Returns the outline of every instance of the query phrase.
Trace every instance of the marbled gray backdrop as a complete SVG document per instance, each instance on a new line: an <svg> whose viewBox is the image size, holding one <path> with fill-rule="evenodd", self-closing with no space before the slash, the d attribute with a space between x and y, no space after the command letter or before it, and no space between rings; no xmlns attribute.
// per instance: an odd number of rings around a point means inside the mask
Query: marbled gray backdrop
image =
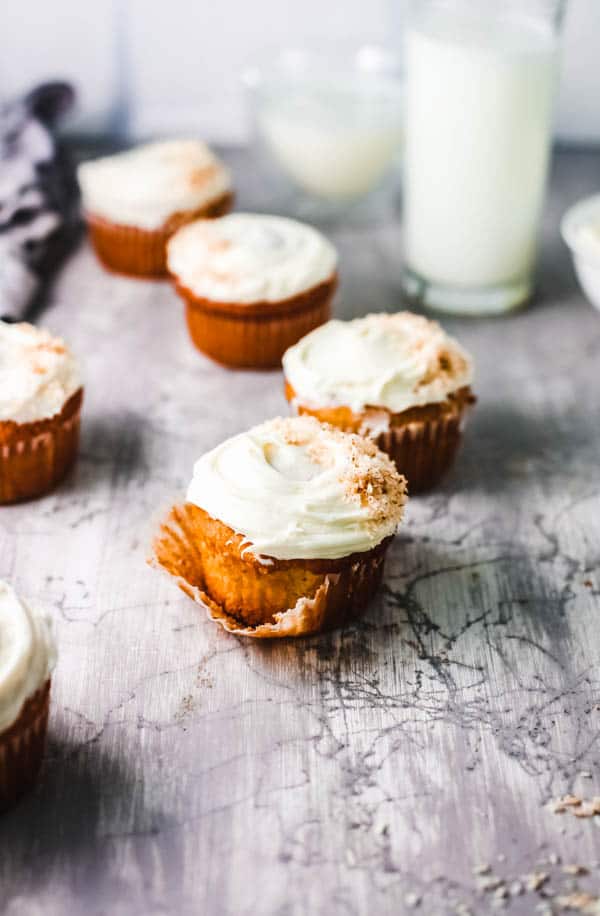
<svg viewBox="0 0 600 916"><path fill-rule="evenodd" d="M600 317L582 300L557 231L559 216L569 203L598 187L600 154L563 153L557 158L545 221L539 298L528 311L507 319L445 322L476 355L479 399L457 467L437 493L413 500L390 555L385 588L362 619L344 631L296 642L260 643L232 637L204 618L195 605L144 563L153 525L167 504L181 497L196 456L226 436L285 409L280 373L235 373L216 367L191 349L179 302L168 285L121 279L102 272L85 243L57 278L41 320L68 337L85 362L86 397L81 460L75 472L56 493L32 505L0 509L0 571L25 595L54 609L61 656L55 675L47 761L37 791L0 820L0 910L10 916L207 914L219 916L487 913L500 906L512 914L559 913L575 889L599 892L600 819L553 813L546 803L568 791L589 798L600 793ZM333 233L341 252L340 316L400 307L400 230L391 222L382 227L351 226ZM243 207L267 207L268 197L242 153L230 154ZM592 898L579 897L580 912L596 912ZM577 877L563 868L578 863L591 872Z"/></svg>

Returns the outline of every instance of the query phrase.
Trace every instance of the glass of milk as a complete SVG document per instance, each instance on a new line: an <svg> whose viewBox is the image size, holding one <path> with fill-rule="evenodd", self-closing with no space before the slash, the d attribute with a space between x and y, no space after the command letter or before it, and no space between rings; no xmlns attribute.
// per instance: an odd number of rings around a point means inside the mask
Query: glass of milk
<svg viewBox="0 0 600 916"><path fill-rule="evenodd" d="M531 295L538 228L548 168L553 102L557 80L557 49L564 2L550 0L415 0L405 35L405 59L404 238L405 254L404 287L409 297L425 305L446 312L483 315L502 313L523 304Z"/></svg>
<svg viewBox="0 0 600 916"><path fill-rule="evenodd" d="M247 70L243 78L249 93L254 130L271 171L284 176L295 199L292 208L304 215L318 215L344 212L383 185L399 164L399 153L403 136L402 85L396 56L379 46L364 46L357 49L287 49L261 65Z"/></svg>

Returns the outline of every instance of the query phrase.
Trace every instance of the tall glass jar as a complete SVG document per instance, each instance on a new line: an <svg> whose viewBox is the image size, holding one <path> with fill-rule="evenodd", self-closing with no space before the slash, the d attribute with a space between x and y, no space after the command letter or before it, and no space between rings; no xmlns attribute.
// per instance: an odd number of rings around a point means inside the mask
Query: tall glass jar
<svg viewBox="0 0 600 916"><path fill-rule="evenodd" d="M407 295L427 306L446 312L476 315L499 314L521 305L531 295L538 228L548 167L553 104L557 80L557 48L565 1L557 0L415 0L405 35L406 75L406 127L404 173L404 233L405 255L404 286Z"/></svg>

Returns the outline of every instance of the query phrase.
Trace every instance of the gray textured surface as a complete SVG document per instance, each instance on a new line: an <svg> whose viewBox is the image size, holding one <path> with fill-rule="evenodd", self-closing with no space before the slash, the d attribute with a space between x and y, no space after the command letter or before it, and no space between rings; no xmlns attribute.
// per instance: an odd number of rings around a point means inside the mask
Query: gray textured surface
<svg viewBox="0 0 600 916"><path fill-rule="evenodd" d="M25 595L54 609L61 654L54 680L50 737L43 777L35 793L0 820L0 909L9 914L207 914L211 916L328 914L491 912L498 901L473 869L486 864L510 882L539 869L550 876L540 889L513 895L504 906L510 914L536 914L545 894L553 911L572 885L599 891L600 818L581 819L548 811L547 802L567 791L600 796L600 319L578 292L557 228L559 214L576 198L598 188L599 154L563 153L557 160L545 225L539 302L520 315L501 320L446 322L478 359L477 406L458 465L437 494L413 500L388 562L386 588L359 623L343 631L298 642L260 644L231 637L204 618L195 605L143 562L155 518L184 491L196 455L241 428L286 410L279 373L231 373L206 362L188 344L178 300L168 286L118 279L102 272L85 246L71 259L52 291L42 321L68 337L85 362L87 388L81 461L61 490L35 504L0 510L0 571ZM361 227L333 233L342 255L341 316L399 307L400 231ZM242 206L266 206L241 153L234 155ZM561 869L564 863L587 865L592 874L574 878Z"/></svg>

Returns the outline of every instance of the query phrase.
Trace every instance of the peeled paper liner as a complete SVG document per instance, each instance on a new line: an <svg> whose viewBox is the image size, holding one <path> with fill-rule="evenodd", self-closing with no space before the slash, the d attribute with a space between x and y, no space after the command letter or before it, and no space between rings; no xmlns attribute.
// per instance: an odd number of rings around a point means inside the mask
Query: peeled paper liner
<svg viewBox="0 0 600 916"><path fill-rule="evenodd" d="M149 560L150 565L165 572L174 579L181 590L206 610L208 617L232 634L263 639L293 637L313 634L325 628L328 611L328 594L340 577L336 574L327 574L323 583L312 598L300 598L294 607L274 615L275 622L262 624L252 627L243 624L214 601L204 589L202 578L202 556L188 525L189 507L184 504L173 507L160 527L159 533L153 543L153 555Z"/></svg>

